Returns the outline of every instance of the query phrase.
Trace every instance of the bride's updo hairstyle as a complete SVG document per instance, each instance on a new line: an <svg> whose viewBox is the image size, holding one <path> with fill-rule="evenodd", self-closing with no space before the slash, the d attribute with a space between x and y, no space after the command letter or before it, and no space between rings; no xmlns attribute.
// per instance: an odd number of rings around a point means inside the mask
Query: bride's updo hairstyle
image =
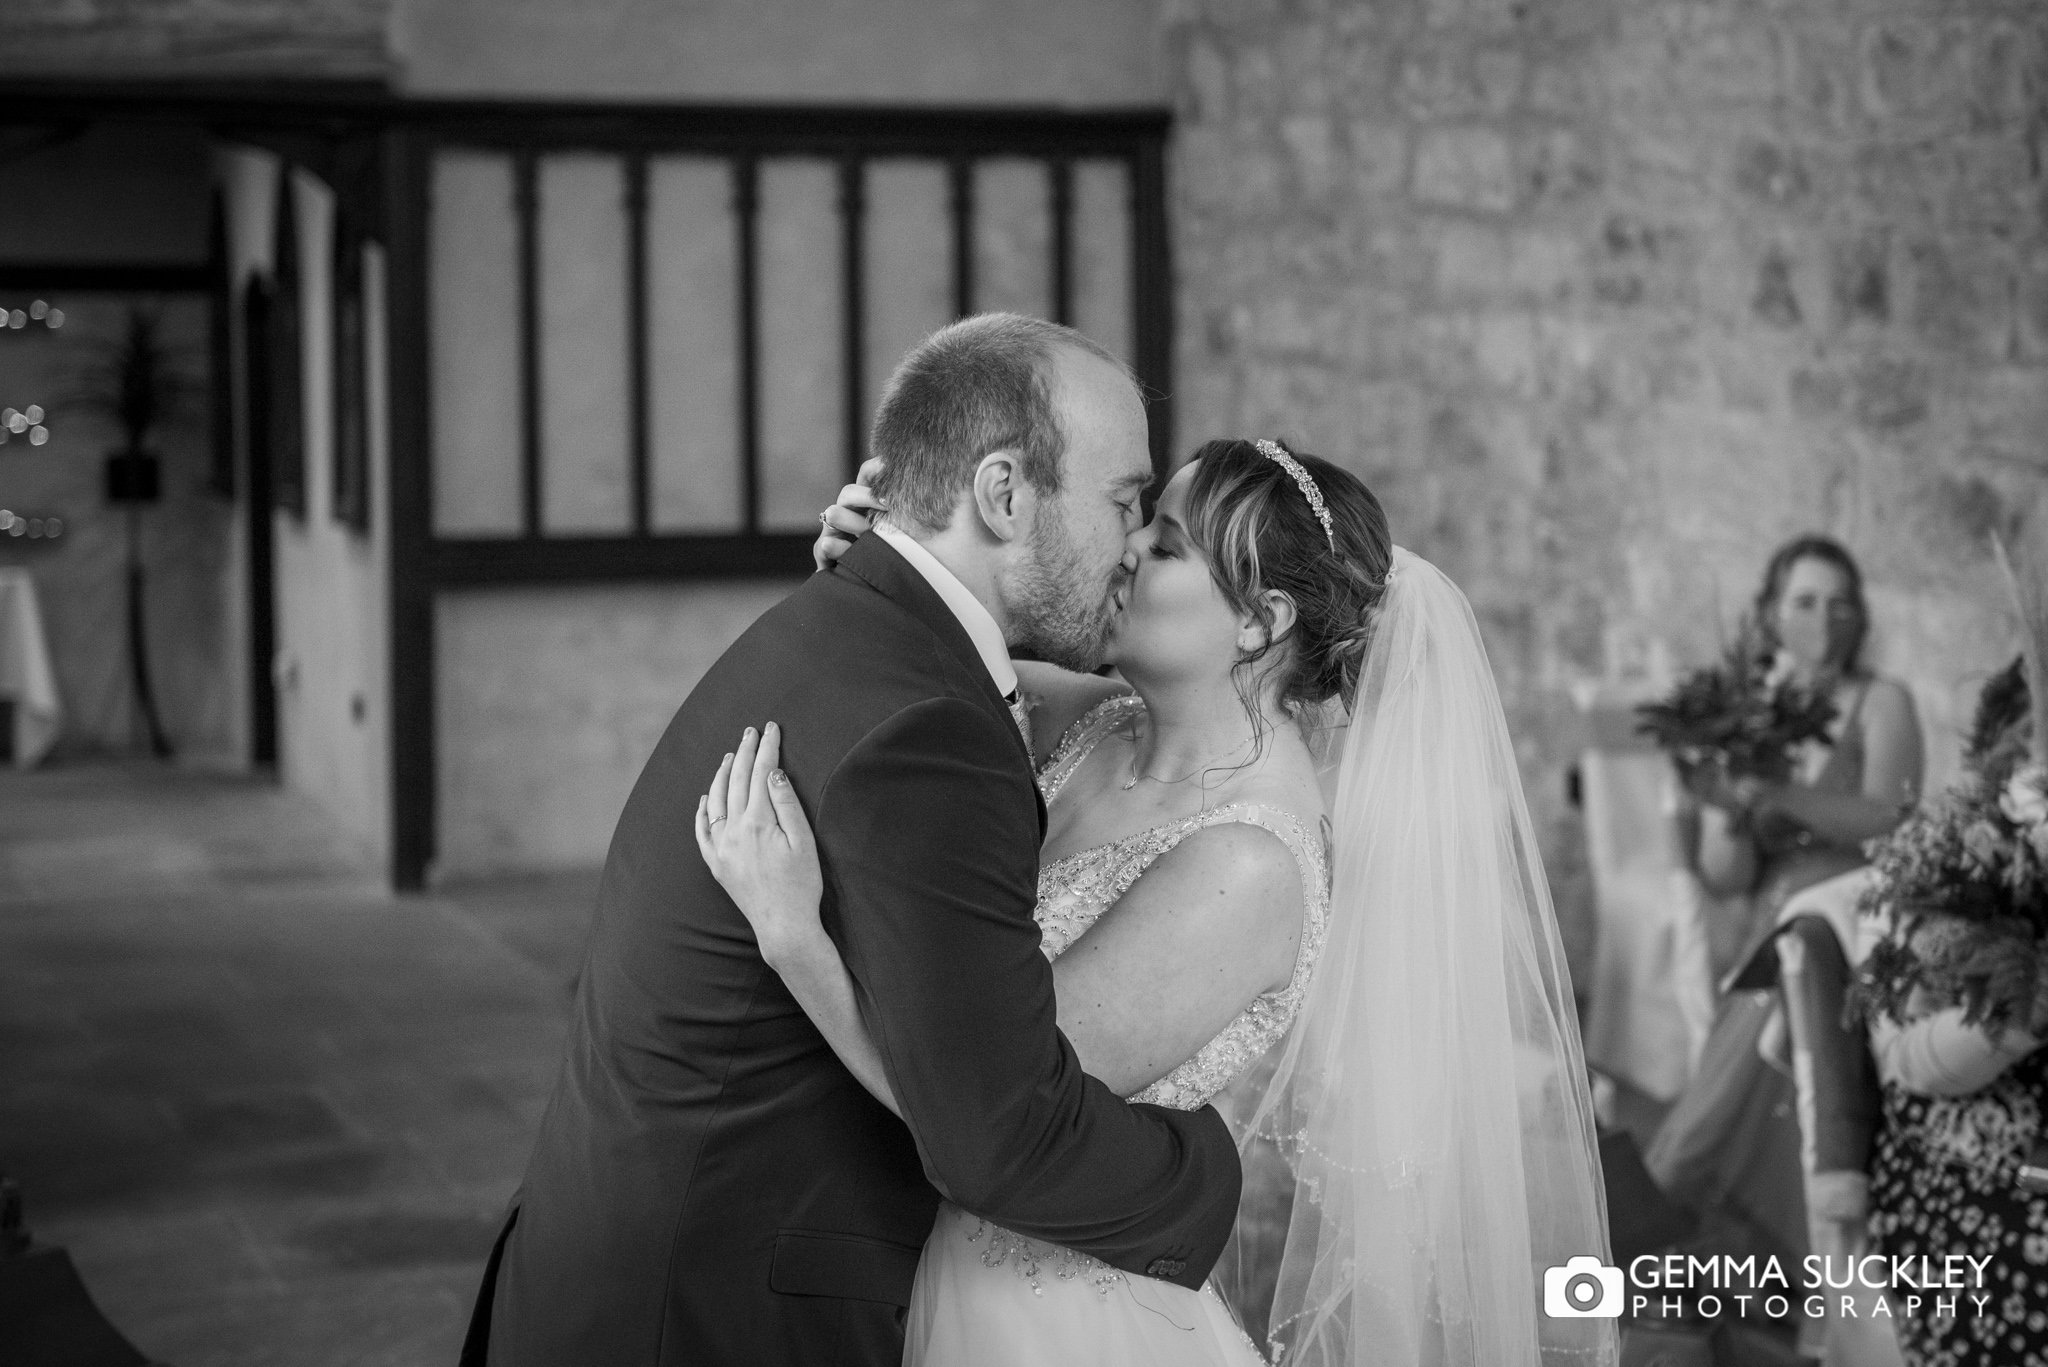
<svg viewBox="0 0 2048 1367"><path fill-rule="evenodd" d="M1297 716L1334 698L1348 707L1354 698L1391 562L1392 545L1386 517L1377 497L1355 476L1318 456L1288 451L1319 489L1331 521L1328 532L1290 471L1245 438L1206 442L1196 453L1187 511L1189 534L1205 553L1214 581L1230 606L1267 626L1267 644L1239 661L1241 693L1262 692L1267 676L1259 662L1285 647L1272 668L1279 670L1276 697ZM1285 594L1296 608L1293 628L1274 640L1272 616L1262 597L1270 590Z"/></svg>

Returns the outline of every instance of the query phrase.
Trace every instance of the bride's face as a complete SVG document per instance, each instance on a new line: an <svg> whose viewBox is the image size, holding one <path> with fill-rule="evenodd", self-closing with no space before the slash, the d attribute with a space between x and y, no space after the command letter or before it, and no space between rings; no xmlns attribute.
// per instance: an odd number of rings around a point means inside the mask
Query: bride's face
<svg viewBox="0 0 2048 1367"><path fill-rule="evenodd" d="M1158 500L1152 520L1129 537L1127 547L1138 562L1111 626L1106 658L1128 678L1181 679L1208 675L1227 680L1239 654L1244 624L1215 584L1207 561L1186 530L1187 500L1196 466L1190 462L1169 481Z"/></svg>

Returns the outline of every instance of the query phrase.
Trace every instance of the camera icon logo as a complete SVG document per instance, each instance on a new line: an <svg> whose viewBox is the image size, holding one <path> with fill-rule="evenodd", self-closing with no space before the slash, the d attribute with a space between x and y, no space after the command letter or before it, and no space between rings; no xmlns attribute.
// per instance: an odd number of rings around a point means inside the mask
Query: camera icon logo
<svg viewBox="0 0 2048 1367"><path fill-rule="evenodd" d="M1616 1317L1622 1315L1624 1296L1623 1273L1619 1268L1607 1266L1593 1255L1571 1257L1564 1265L1546 1269L1543 1278L1544 1312L1551 1318Z"/></svg>

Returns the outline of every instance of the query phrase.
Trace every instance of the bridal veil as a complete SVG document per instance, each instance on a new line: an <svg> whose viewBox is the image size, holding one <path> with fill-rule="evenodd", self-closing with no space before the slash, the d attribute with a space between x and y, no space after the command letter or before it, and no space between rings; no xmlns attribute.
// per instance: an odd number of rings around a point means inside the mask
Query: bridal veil
<svg viewBox="0 0 2048 1367"><path fill-rule="evenodd" d="M1398 547L1336 771L1331 929L1306 1002L1248 1119L1244 1142L1271 1141L1290 1165L1294 1191L1268 1334L1276 1361L1289 1367L1604 1367L1617 1361L1615 1320L1597 1315L1554 1318L1544 1312L1544 1272L1578 1255L1609 1261L1606 1214L1589 1091L1566 964L1502 706L1471 608L1461 591L1432 564Z"/></svg>

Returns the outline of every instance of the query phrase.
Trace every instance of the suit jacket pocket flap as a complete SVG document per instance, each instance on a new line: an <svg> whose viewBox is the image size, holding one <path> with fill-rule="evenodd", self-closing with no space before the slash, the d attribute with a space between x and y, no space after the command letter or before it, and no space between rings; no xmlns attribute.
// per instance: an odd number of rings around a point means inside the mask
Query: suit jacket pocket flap
<svg viewBox="0 0 2048 1367"><path fill-rule="evenodd" d="M921 1250L860 1235L826 1232L783 1230L776 1235L768 1280L772 1290L787 1294L826 1296L871 1301L908 1307Z"/></svg>

